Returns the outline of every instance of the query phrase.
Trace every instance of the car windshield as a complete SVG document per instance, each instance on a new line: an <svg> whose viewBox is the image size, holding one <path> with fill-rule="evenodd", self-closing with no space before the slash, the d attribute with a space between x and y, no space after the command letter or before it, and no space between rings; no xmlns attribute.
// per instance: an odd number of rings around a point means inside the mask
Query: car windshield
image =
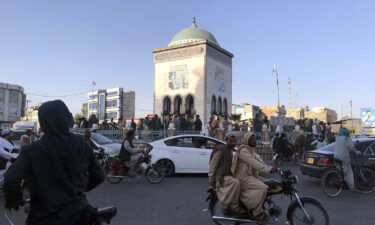
<svg viewBox="0 0 375 225"><path fill-rule="evenodd" d="M100 144L100 145L113 143L113 141L104 136L101 135L96 133L93 133L92 132L91 137L96 143Z"/></svg>
<svg viewBox="0 0 375 225"><path fill-rule="evenodd" d="M327 145L319 149L320 150L330 152L334 152L334 143Z"/></svg>

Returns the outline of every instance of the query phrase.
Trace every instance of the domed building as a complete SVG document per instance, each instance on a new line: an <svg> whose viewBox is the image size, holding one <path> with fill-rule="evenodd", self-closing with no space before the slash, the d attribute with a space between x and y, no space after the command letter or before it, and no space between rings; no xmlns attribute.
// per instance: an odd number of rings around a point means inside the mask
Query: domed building
<svg viewBox="0 0 375 225"><path fill-rule="evenodd" d="M212 115L218 115L227 116L230 112L232 100L232 62L233 54L227 51L220 46L214 35L207 31L198 27L194 19L191 26L178 32L172 39L167 47L153 49L154 59L154 113L162 116L174 114L185 114L192 118L196 115L200 115L202 122L208 122Z"/></svg>

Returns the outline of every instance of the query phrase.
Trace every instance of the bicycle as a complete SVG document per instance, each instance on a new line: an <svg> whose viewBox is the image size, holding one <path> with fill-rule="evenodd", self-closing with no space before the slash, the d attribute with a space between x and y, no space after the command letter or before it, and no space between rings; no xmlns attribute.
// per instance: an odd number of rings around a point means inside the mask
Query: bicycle
<svg viewBox="0 0 375 225"><path fill-rule="evenodd" d="M99 225L106 224L110 224L111 221L113 217L115 217L117 213L117 208L114 206L108 206L110 207L99 208L96 213L97 217L96 221L93 222L92 225ZM10 224L8 225L15 225L9 217L10 211L9 209L6 209L4 213L6 221ZM27 217L30 210L29 206L25 206L24 209L26 216ZM25 203L29 205L30 201L28 198Z"/></svg>
<svg viewBox="0 0 375 225"><path fill-rule="evenodd" d="M334 168L327 170L323 175L321 184L323 192L330 197L335 197L339 196L344 188L347 189L347 185L344 178L344 174L341 161L335 160L335 162L341 169ZM363 165L363 160L359 160L356 156L356 164L352 165L355 185L355 191L364 194L368 194L372 193L375 189L375 172L368 168Z"/></svg>

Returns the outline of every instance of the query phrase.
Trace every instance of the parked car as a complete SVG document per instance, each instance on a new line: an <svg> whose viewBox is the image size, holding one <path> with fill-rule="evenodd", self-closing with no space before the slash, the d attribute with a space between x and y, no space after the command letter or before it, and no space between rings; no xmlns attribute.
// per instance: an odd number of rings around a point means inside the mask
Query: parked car
<svg viewBox="0 0 375 225"><path fill-rule="evenodd" d="M178 135L151 142L149 144L152 149L150 153L152 157L152 163L158 163L163 166L166 170L166 175L171 175L175 173L208 173L209 165L209 161L211 153L215 145L220 144L225 144L225 142L209 137L201 135Z"/></svg>
<svg viewBox="0 0 375 225"><path fill-rule="evenodd" d="M321 178L323 174L326 170L330 168L335 167L333 159L334 159L335 143L333 143L319 149L308 152L302 155L300 164L300 168L303 175L306 175L317 178ZM359 151L363 154L364 164L367 167L375 171L375 138L354 138L353 141L356 148ZM352 162L356 162L356 158L355 154L351 154Z"/></svg>
<svg viewBox="0 0 375 225"><path fill-rule="evenodd" d="M102 135L94 132L92 132L91 135L91 140L96 146L104 149L105 153L107 153L111 157L119 154L121 148L121 144L119 143L117 143ZM83 137L84 133L84 129L74 129L70 131L75 134L82 135Z"/></svg>

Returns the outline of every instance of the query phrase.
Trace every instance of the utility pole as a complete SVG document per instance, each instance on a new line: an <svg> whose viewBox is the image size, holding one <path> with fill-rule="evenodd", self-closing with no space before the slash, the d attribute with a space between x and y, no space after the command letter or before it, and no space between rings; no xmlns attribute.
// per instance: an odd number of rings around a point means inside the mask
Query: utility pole
<svg viewBox="0 0 375 225"><path fill-rule="evenodd" d="M351 99L349 103L350 103L351 116L351 120L353 133L354 134L355 129L354 131L353 117L353 110L352 105L352 101Z"/></svg>
<svg viewBox="0 0 375 225"><path fill-rule="evenodd" d="M341 104L341 119L345 118L344 117L343 110L343 104Z"/></svg>
<svg viewBox="0 0 375 225"><path fill-rule="evenodd" d="M288 95L289 101L289 108L290 108L294 107L292 105L292 86L291 88L292 83L291 79L289 76L288 83L288 88L289 94L288 92L289 97Z"/></svg>
<svg viewBox="0 0 375 225"><path fill-rule="evenodd" d="M278 98L278 108L280 105L280 100L279 93L280 95L279 90L279 86L278 73L276 65L274 63L273 67L273 71L276 75L276 82L277 86Z"/></svg>

